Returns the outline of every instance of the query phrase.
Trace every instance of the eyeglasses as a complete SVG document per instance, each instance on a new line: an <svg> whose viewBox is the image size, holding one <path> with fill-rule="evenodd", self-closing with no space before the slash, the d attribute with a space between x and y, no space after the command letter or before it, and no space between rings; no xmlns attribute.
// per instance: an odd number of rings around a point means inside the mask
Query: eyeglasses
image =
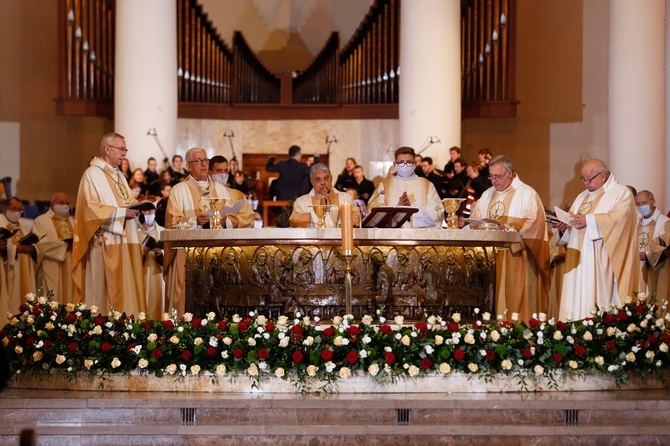
<svg viewBox="0 0 670 446"><path fill-rule="evenodd" d="M128 149L124 147L119 147L107 144L110 147L114 148L118 150L122 153L127 153L128 151Z"/></svg>
<svg viewBox="0 0 670 446"><path fill-rule="evenodd" d="M211 160L204 158L206 159L196 159L188 162L190 163L194 163L198 165L199 166L204 165L208 165L210 161Z"/></svg>
<svg viewBox="0 0 670 446"><path fill-rule="evenodd" d="M589 184L598 176L604 173L602 172L599 173L595 175L590 178L586 178L582 176L580 179L584 184Z"/></svg>
<svg viewBox="0 0 670 446"><path fill-rule="evenodd" d="M399 167L406 167L415 166L415 163L411 162L404 162L402 163L394 163Z"/></svg>
<svg viewBox="0 0 670 446"><path fill-rule="evenodd" d="M502 179L506 174L510 172L510 170L504 170L506 171L502 174L497 175L493 174L490 174L488 177L489 180L494 181L498 181Z"/></svg>

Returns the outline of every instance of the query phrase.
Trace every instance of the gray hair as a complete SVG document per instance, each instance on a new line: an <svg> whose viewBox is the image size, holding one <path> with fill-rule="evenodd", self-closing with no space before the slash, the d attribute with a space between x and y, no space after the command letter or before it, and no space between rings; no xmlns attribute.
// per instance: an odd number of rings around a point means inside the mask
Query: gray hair
<svg viewBox="0 0 670 446"><path fill-rule="evenodd" d="M206 153L205 149L200 148L196 147L193 147L188 150L185 155L185 159L187 163L192 161L194 157L195 153L204 152Z"/></svg>
<svg viewBox="0 0 670 446"><path fill-rule="evenodd" d="M510 171L514 172L514 167L512 161L507 156L503 155L499 155L495 157L490 161L489 166L496 165L503 165L504 170L507 171L512 170Z"/></svg>
<svg viewBox="0 0 670 446"><path fill-rule="evenodd" d="M648 190L643 190L639 192L638 192L636 196L635 197L645 194L648 196L649 200L655 200L654 196L652 192Z"/></svg>
<svg viewBox="0 0 670 446"><path fill-rule="evenodd" d="M107 145L113 145L115 140L118 139L125 139L125 137L119 134L114 132L109 132L111 133L107 133L102 137L100 145L100 153L103 154L104 152L104 147Z"/></svg>
<svg viewBox="0 0 670 446"><path fill-rule="evenodd" d="M311 166L310 171L310 180L314 176L319 173L327 173L332 176L329 167L322 163L318 163Z"/></svg>

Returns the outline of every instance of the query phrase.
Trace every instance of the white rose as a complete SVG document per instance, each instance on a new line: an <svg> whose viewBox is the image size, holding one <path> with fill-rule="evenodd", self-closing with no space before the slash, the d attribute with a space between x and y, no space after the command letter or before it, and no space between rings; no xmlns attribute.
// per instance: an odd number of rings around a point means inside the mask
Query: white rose
<svg viewBox="0 0 670 446"><path fill-rule="evenodd" d="M288 322L288 317L284 315L281 315L277 320L277 325L280 326L285 326Z"/></svg>
<svg viewBox="0 0 670 446"><path fill-rule="evenodd" d="M284 337L284 338L280 340L279 345L280 347L285 348L288 346L289 342L289 337Z"/></svg>
<svg viewBox="0 0 670 446"><path fill-rule="evenodd" d="M590 331L586 331L583 336L583 339L586 341L591 341L593 338L592 333Z"/></svg>
<svg viewBox="0 0 670 446"><path fill-rule="evenodd" d="M487 312L486 312L482 314L482 320L486 322L490 321L491 317L491 313Z"/></svg>
<svg viewBox="0 0 670 446"><path fill-rule="evenodd" d="M427 318L427 323L431 325L435 325L437 321L437 320L436 316L432 315Z"/></svg>
<svg viewBox="0 0 670 446"><path fill-rule="evenodd" d="M452 316L452 320L456 323L460 323L461 319L461 314L459 313L454 313Z"/></svg>
<svg viewBox="0 0 670 446"><path fill-rule="evenodd" d="M86 359L84 362L84 365L86 369L90 370L90 368L94 365L94 361L90 359Z"/></svg>
<svg viewBox="0 0 670 446"><path fill-rule="evenodd" d="M538 318L540 322L545 322L547 317L548 316L544 313L539 313L539 314Z"/></svg>
<svg viewBox="0 0 670 446"><path fill-rule="evenodd" d="M629 352L625 357L626 361L631 362L635 362L636 358L634 353L633 352Z"/></svg>
<svg viewBox="0 0 670 446"><path fill-rule="evenodd" d="M377 375L379 372L379 367L377 363L373 363L375 364L371 364L368 368L368 373L373 376Z"/></svg>
<svg viewBox="0 0 670 446"><path fill-rule="evenodd" d="M57 355L56 359L56 363L60 365L61 364L62 364L66 361L66 357L63 355Z"/></svg>
<svg viewBox="0 0 670 446"><path fill-rule="evenodd" d="M303 316L303 323L306 325L310 325L311 321L310 322L310 318L309 316L305 316L304 318Z"/></svg>
<svg viewBox="0 0 670 446"><path fill-rule="evenodd" d="M534 367L534 373L537 375L542 375L544 372L544 368L540 365L539 364Z"/></svg>
<svg viewBox="0 0 670 446"><path fill-rule="evenodd" d="M258 315L256 319L256 323L259 325L266 325L267 321L267 318L263 315Z"/></svg>
<svg viewBox="0 0 670 446"><path fill-rule="evenodd" d="M313 345L314 341L314 338L311 336L309 336L303 341L303 345L309 346Z"/></svg>
<svg viewBox="0 0 670 446"><path fill-rule="evenodd" d="M338 326L342 324L342 317L338 316L335 316L333 319L333 324L334 326Z"/></svg>
<svg viewBox="0 0 670 446"><path fill-rule="evenodd" d="M659 351L664 352L662 353L667 353L669 349L668 345L664 342L659 346Z"/></svg>
<svg viewBox="0 0 670 446"><path fill-rule="evenodd" d="M365 335L361 340L363 344L368 344L370 343L372 339L367 335Z"/></svg>
<svg viewBox="0 0 670 446"><path fill-rule="evenodd" d="M306 369L308 375L311 376L315 376L318 370L318 367L314 365L309 365Z"/></svg>
<svg viewBox="0 0 670 446"><path fill-rule="evenodd" d="M468 333L464 336L464 342L467 344L474 344L475 342L475 338L472 334Z"/></svg>
<svg viewBox="0 0 670 446"><path fill-rule="evenodd" d="M34 361L37 362L41 360L43 356L43 353L40 351L35 351L32 356Z"/></svg>
<svg viewBox="0 0 670 446"><path fill-rule="evenodd" d="M438 346L443 344L444 342L444 338L442 336L438 335L436 335L435 338L435 345Z"/></svg>
<svg viewBox="0 0 670 446"><path fill-rule="evenodd" d="M562 332L557 330L557 331L554 332L553 339L559 341L563 339L563 335Z"/></svg>
<svg viewBox="0 0 670 446"><path fill-rule="evenodd" d="M203 344L204 341L203 340L201 337L196 337L198 338L195 338L193 343L197 346Z"/></svg>
<svg viewBox="0 0 670 446"><path fill-rule="evenodd" d="M122 313L118 311L114 311L113 314L113 316L114 320L118 320L122 317Z"/></svg>
<svg viewBox="0 0 670 446"><path fill-rule="evenodd" d="M661 329L664 328L665 324L664 320L662 318L658 318L655 323L656 327L661 328Z"/></svg>
<svg viewBox="0 0 670 446"><path fill-rule="evenodd" d="M334 338L333 343L336 346L342 346L342 342L343 338L340 336L338 336Z"/></svg>
<svg viewBox="0 0 670 446"><path fill-rule="evenodd" d="M193 365L192 367L191 365L190 371L192 375L196 375L200 372L201 368L199 365Z"/></svg>
<svg viewBox="0 0 670 446"><path fill-rule="evenodd" d="M351 371L350 369L346 367L342 367L339 371L339 376L342 378L347 378L351 376Z"/></svg>
<svg viewBox="0 0 670 446"><path fill-rule="evenodd" d="M632 323L627 327L627 331L630 333L631 333L637 330L637 326L633 323Z"/></svg>
<svg viewBox="0 0 670 446"><path fill-rule="evenodd" d="M249 346L256 346L257 342L256 341L253 337L249 337L247 342Z"/></svg>
<svg viewBox="0 0 670 446"><path fill-rule="evenodd" d="M511 370L512 366L513 365L511 361L506 359L502 361L501 366L503 370Z"/></svg>
<svg viewBox="0 0 670 446"><path fill-rule="evenodd" d="M186 312L188 313L184 313L183 318L184 321L187 322L191 322L193 318L193 315L194 314Z"/></svg>
<svg viewBox="0 0 670 446"><path fill-rule="evenodd" d="M49 303L50 308L54 311L58 310L59 305L58 302L55 302L53 301ZM97 307L91 307L91 311L93 314L93 308L95 308L96 309L95 313L97 314Z"/></svg>
<svg viewBox="0 0 670 446"><path fill-rule="evenodd" d="M492 341L497 342L500 338L500 334L497 330L493 330L490 334L491 339Z"/></svg>
<svg viewBox="0 0 670 446"><path fill-rule="evenodd" d="M251 376L257 376L259 372L257 365L254 363L252 363L247 370L247 373Z"/></svg>
<svg viewBox="0 0 670 446"><path fill-rule="evenodd" d="M225 364L218 364L215 370L216 375L220 376L226 374L227 369Z"/></svg>
<svg viewBox="0 0 670 446"><path fill-rule="evenodd" d="M655 353L651 350L646 352L646 358L649 359L653 359L655 357Z"/></svg>
<svg viewBox="0 0 670 446"><path fill-rule="evenodd" d="M280 367L275 370L275 376L279 378L283 378L285 375L285 371L284 369Z"/></svg>
<svg viewBox="0 0 670 446"><path fill-rule="evenodd" d="M418 366L413 365L409 366L408 371L410 377L414 377L418 375L420 371L421 370L417 367Z"/></svg>
<svg viewBox="0 0 670 446"><path fill-rule="evenodd" d="M607 336L611 337L615 336L617 331L616 328L612 327L608 327L606 332Z"/></svg>
<svg viewBox="0 0 670 446"><path fill-rule="evenodd" d="M596 356L594 359L595 363L599 365L603 365L604 363L604 358L601 356Z"/></svg>
<svg viewBox="0 0 670 446"><path fill-rule="evenodd" d="M177 371L177 367L176 364L171 364L167 366L165 370L168 375L172 375Z"/></svg>
<svg viewBox="0 0 670 446"><path fill-rule="evenodd" d="M441 363L439 366L439 372L443 374L447 374L450 373L451 369L450 365L447 363Z"/></svg>
<svg viewBox="0 0 670 446"><path fill-rule="evenodd" d="M147 338L149 342L155 342L157 339L157 335L155 333L151 333Z"/></svg>
<svg viewBox="0 0 670 446"><path fill-rule="evenodd" d="M75 309L76 308L74 304L72 303L67 303L66 307L66 311L69 312L73 312Z"/></svg>
<svg viewBox="0 0 670 446"><path fill-rule="evenodd" d="M406 346L409 346L411 342L411 340L409 336L405 335L401 337L401 343Z"/></svg>
<svg viewBox="0 0 670 446"><path fill-rule="evenodd" d="M569 361L569 364L568 364L571 369L577 369L579 366L577 362L578 361L573 360Z"/></svg>
<svg viewBox="0 0 670 446"><path fill-rule="evenodd" d="M173 335L168 341L176 345L177 344L179 344L179 338L177 336Z"/></svg>
<svg viewBox="0 0 670 446"><path fill-rule="evenodd" d="M147 367L149 363L145 358L141 358L138 362L138 367L142 369Z"/></svg>
<svg viewBox="0 0 670 446"><path fill-rule="evenodd" d="M144 321L146 318L146 313L142 312L140 312L138 316L138 321Z"/></svg>
<svg viewBox="0 0 670 446"><path fill-rule="evenodd" d="M648 297L647 293L641 292L637 294L637 298L640 303L643 303Z"/></svg>
<svg viewBox="0 0 670 446"><path fill-rule="evenodd" d="M642 328L646 328L648 325L648 321L647 319L643 319L640 323L640 327ZM649 314L648 316L650 316Z"/></svg>
<svg viewBox="0 0 670 446"><path fill-rule="evenodd" d="M162 314L161 319L162 321L166 321L171 319L171 317L169 313L166 312Z"/></svg>
<svg viewBox="0 0 670 446"><path fill-rule="evenodd" d="M364 315L362 319L362 323L367 326L371 325L373 320L371 316L367 315Z"/></svg>
<svg viewBox="0 0 670 446"><path fill-rule="evenodd" d="M513 322L517 322L519 319L519 313L514 312L513 314L512 312L511 319Z"/></svg>
<svg viewBox="0 0 670 446"><path fill-rule="evenodd" d="M113 368L117 368L121 366L121 361L117 358L115 356L111 362L112 369Z"/></svg>
<svg viewBox="0 0 670 446"><path fill-rule="evenodd" d="M404 321L404 317L400 315L396 316L395 315L394 320L395 324L400 326L403 325Z"/></svg>
<svg viewBox="0 0 670 446"><path fill-rule="evenodd" d="M469 363L468 365L468 369L473 373L477 372L478 368L477 364L473 363Z"/></svg>

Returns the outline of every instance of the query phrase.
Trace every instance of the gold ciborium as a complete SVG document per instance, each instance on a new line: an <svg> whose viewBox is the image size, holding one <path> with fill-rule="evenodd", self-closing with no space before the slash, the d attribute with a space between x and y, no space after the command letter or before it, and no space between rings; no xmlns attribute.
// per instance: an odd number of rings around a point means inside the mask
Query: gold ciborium
<svg viewBox="0 0 670 446"><path fill-rule="evenodd" d="M458 218L456 213L460 207L462 201L467 200L464 198L448 198L442 200L445 211L447 214L446 222L447 220L448 229L458 229Z"/></svg>
<svg viewBox="0 0 670 446"><path fill-rule="evenodd" d="M210 219L210 229L219 229L223 228L222 221L221 212L224 208L226 204L227 200L220 198L208 198L209 202L209 206L213 213Z"/></svg>
<svg viewBox="0 0 670 446"><path fill-rule="evenodd" d="M316 226L319 228L323 228L325 225L325 217L331 206L332 205L314 205L310 206L314 209L314 212L318 218L318 220Z"/></svg>

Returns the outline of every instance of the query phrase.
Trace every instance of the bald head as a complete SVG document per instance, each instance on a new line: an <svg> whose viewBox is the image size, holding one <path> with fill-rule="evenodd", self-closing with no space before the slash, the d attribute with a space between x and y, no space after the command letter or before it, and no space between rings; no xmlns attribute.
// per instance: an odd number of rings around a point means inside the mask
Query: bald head
<svg viewBox="0 0 670 446"><path fill-rule="evenodd" d="M590 159L583 164L583 168L585 169L587 168L594 171L595 172L606 172L608 171L608 167L606 165L602 160L598 159Z"/></svg>
<svg viewBox="0 0 670 446"><path fill-rule="evenodd" d="M587 189L591 192L595 191L602 187L608 179L610 174L609 169L603 161L599 159L591 159L584 163L581 170L582 175L581 179L584 183Z"/></svg>

